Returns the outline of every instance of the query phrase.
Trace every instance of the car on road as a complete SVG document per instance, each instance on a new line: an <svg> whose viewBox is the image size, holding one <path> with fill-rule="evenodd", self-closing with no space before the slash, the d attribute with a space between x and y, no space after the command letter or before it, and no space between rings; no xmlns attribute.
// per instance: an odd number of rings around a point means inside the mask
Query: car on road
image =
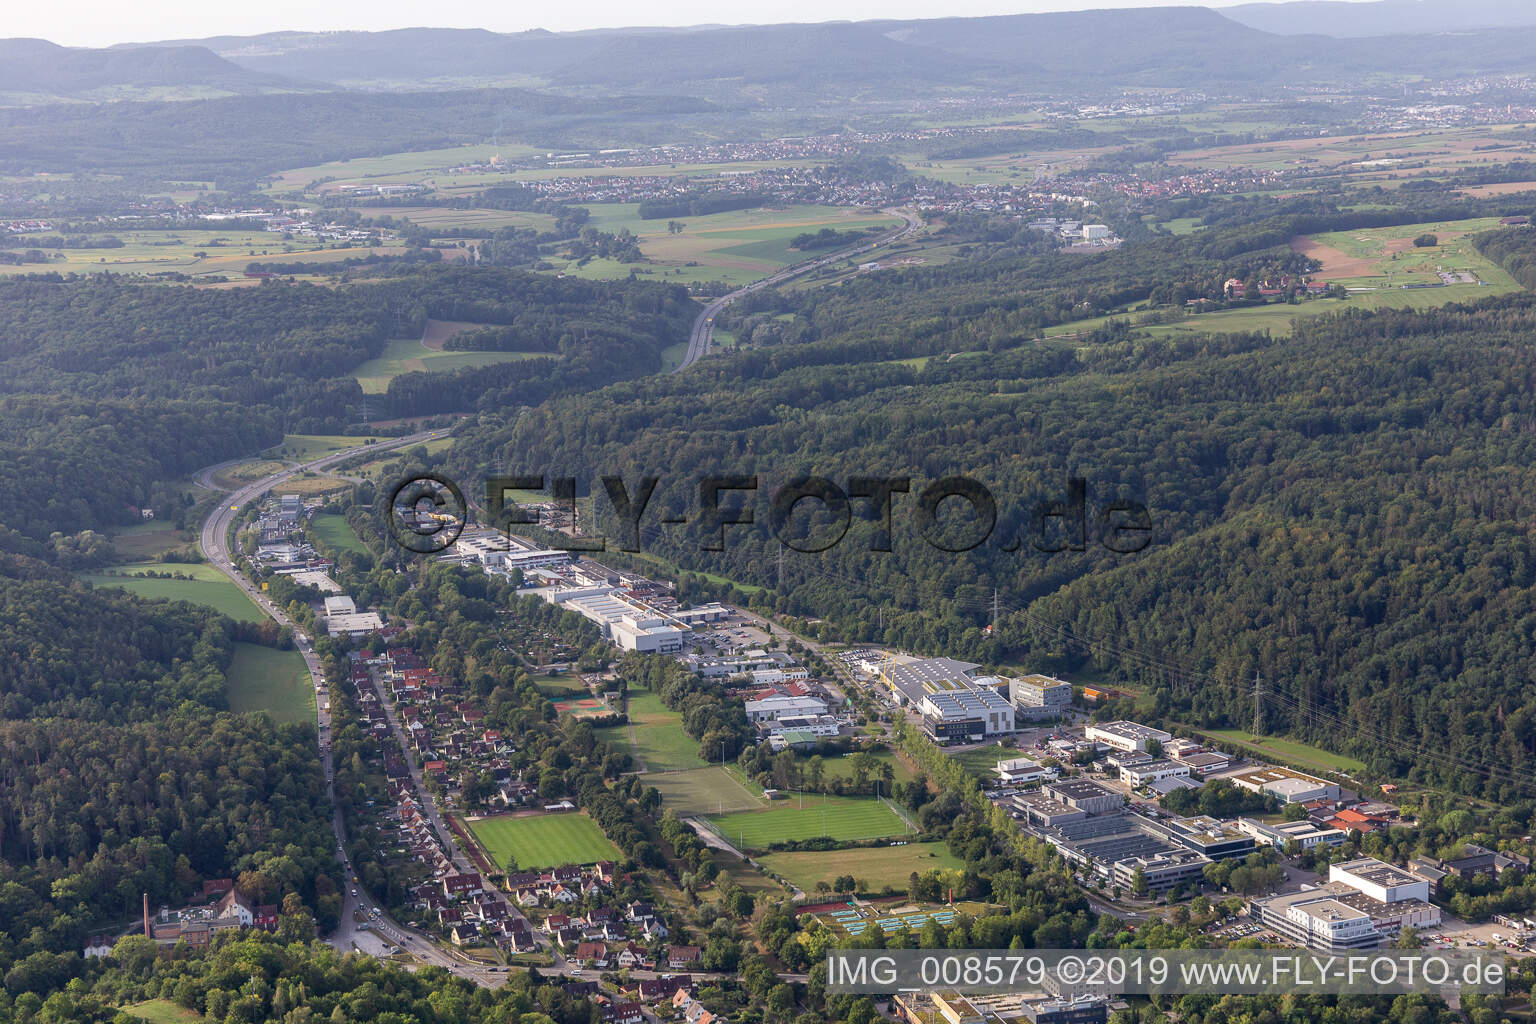
<svg viewBox="0 0 1536 1024"><path fill-rule="evenodd" d="M358 894L357 888L351 888L351 896L356 897Z"/></svg>
<svg viewBox="0 0 1536 1024"><path fill-rule="evenodd" d="M583 970L580 968L573 968L571 972L572 976L580 976L583 974Z"/></svg>

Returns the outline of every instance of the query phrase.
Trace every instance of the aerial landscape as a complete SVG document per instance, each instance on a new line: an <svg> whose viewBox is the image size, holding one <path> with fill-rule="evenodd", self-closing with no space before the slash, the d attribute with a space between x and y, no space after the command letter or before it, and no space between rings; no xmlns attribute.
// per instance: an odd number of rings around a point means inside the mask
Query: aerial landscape
<svg viewBox="0 0 1536 1024"><path fill-rule="evenodd" d="M1069 0L869 11L847 6L425 11L198 8L161 0L133 12L75 0L11 14L0 42L0 955L0 1024L347 1024L1526 1024L1536 1013L1536 6L1512 0L1327 0L1075 10Z"/></svg>

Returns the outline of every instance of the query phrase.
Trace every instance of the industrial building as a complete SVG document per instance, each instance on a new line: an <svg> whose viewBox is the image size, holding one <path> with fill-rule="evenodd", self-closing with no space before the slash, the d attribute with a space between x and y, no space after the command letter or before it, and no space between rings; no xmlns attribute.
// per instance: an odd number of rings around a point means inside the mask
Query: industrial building
<svg viewBox="0 0 1536 1024"><path fill-rule="evenodd" d="M1250 909L1259 922L1287 939L1317 950L1329 952L1379 948L1393 940L1404 928L1424 929L1438 927L1442 921L1440 909L1416 897L1382 901L1343 881L1331 881L1323 886L1251 901Z"/></svg>
<svg viewBox="0 0 1536 1024"><path fill-rule="evenodd" d="M1347 839L1346 832L1336 828L1319 826L1307 819L1270 824L1251 818L1239 817L1236 825L1241 831L1253 836L1256 842L1262 845L1275 846L1283 848L1294 840L1303 851L1321 843L1331 846L1341 846Z"/></svg>
<svg viewBox="0 0 1536 1024"><path fill-rule="evenodd" d="M1014 706L1016 720L1038 720L1064 717L1071 705L1072 693L1070 683L1041 674L1033 674L1009 680L1008 688L1010 700Z"/></svg>
<svg viewBox="0 0 1536 1024"><path fill-rule="evenodd" d="M1204 777L1231 767L1231 757L1223 752L1206 750L1196 750L1188 752L1171 755L1172 759L1188 766L1193 774Z"/></svg>
<svg viewBox="0 0 1536 1024"><path fill-rule="evenodd" d="M955 685L962 681L969 682L973 673L980 665L944 657L922 659L891 665L882 664L881 670L885 672L898 703L920 705L924 695L933 690Z"/></svg>
<svg viewBox="0 0 1536 1024"><path fill-rule="evenodd" d="M1005 784L1014 785L1054 778L1058 775L1056 769L1048 768L1029 758L1015 758L1001 761L996 765L995 769L1000 781Z"/></svg>
<svg viewBox="0 0 1536 1024"><path fill-rule="evenodd" d="M724 620L730 613L729 609L718 603L709 603L689 609L674 612L675 617L690 627L696 627L703 624Z"/></svg>
<svg viewBox="0 0 1536 1024"><path fill-rule="evenodd" d="M755 724L774 721L784 718L802 718L826 715L827 706L824 701L811 697L775 696L759 700L751 700L744 702L744 709L749 722Z"/></svg>
<svg viewBox="0 0 1536 1024"><path fill-rule="evenodd" d="M1392 903L1412 899L1427 902L1429 898L1429 882L1403 869L1373 858L1367 857L1330 865L1329 881L1345 884L1383 903Z"/></svg>
<svg viewBox="0 0 1536 1024"><path fill-rule="evenodd" d="M1068 779L1054 782L1043 787L1046 795L1066 805L1093 815L1098 815L1118 812L1124 807L1126 799L1123 795L1092 780L1084 779Z"/></svg>
<svg viewBox="0 0 1536 1024"><path fill-rule="evenodd" d="M1192 771L1188 765L1168 759L1154 759L1138 764L1124 765L1120 767L1120 779L1135 789L1157 781L1170 778L1188 778Z"/></svg>
<svg viewBox="0 0 1536 1024"><path fill-rule="evenodd" d="M507 573L514 569L526 572L536 568L567 565L572 561L571 552L554 549L541 549L494 531L467 531L440 556L440 560L462 564L472 562L493 573Z"/></svg>
<svg viewBox="0 0 1536 1024"><path fill-rule="evenodd" d="M956 684L954 688L924 694L920 705L923 717L923 730L936 742L979 740L987 737L1012 733L1015 727L1012 704L991 688L973 688Z"/></svg>
<svg viewBox="0 0 1536 1024"><path fill-rule="evenodd" d="M752 649L733 655L714 657L691 656L686 660L689 670L710 679L744 675L754 675L754 681L768 684L794 679L809 678L809 671L798 665L791 656L783 652L766 652L760 649ZM760 680L755 676L759 672L769 673L774 672L780 673L780 679Z"/></svg>
<svg viewBox="0 0 1536 1024"><path fill-rule="evenodd" d="M561 600L561 605L582 615L602 627L606 637L622 650L667 654L680 652L685 628L672 617L634 600L621 597L611 591Z"/></svg>
<svg viewBox="0 0 1536 1024"><path fill-rule="evenodd" d="M1172 738L1170 733L1129 721L1118 721L1105 723L1091 724L1085 728L1086 739L1102 743L1114 749L1124 751L1147 751L1149 741L1164 743Z"/></svg>
<svg viewBox="0 0 1536 1024"><path fill-rule="evenodd" d="M1004 809L1014 818L1036 828L1050 828L1066 822L1083 820L1089 816L1086 812L1070 806L1042 792L1015 795L1002 802Z"/></svg>
<svg viewBox="0 0 1536 1024"><path fill-rule="evenodd" d="M1150 826L1150 821L1142 816L1116 813L1070 821L1037 830L1036 834L1058 850L1067 861L1092 871L1110 882L1129 888L1139 870L1152 891L1163 891L1200 881L1210 858L1189 848Z"/></svg>
<svg viewBox="0 0 1536 1024"><path fill-rule="evenodd" d="M1230 777L1233 783L1251 791L1267 793L1276 797L1285 803L1300 803L1316 800L1339 800L1341 788L1336 784L1283 767L1270 766L1236 774Z"/></svg>

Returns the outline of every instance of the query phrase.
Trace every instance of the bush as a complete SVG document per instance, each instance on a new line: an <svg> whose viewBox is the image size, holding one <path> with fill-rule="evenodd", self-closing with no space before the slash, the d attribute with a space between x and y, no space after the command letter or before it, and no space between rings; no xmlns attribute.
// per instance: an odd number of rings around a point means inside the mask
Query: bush
<svg viewBox="0 0 1536 1024"><path fill-rule="evenodd" d="M1437 235L1430 233L1426 233L1414 238L1412 243L1415 247L1424 248L1437 246L1439 242Z"/></svg>

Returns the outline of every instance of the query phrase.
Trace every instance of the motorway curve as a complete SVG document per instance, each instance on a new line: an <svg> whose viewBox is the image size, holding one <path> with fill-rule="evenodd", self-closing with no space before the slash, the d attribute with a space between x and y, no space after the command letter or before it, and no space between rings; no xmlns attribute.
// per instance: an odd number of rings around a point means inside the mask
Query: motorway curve
<svg viewBox="0 0 1536 1024"><path fill-rule="evenodd" d="M678 372L692 365L709 352L713 334L713 320L720 311L740 297L766 287L770 287L856 254L869 251L894 242L911 233L919 227L921 222L915 214L905 209L892 209L885 212L899 216L905 221L903 226L872 242L865 242L813 260L796 264L711 301L700 313L693 324L685 357L672 372Z"/></svg>

